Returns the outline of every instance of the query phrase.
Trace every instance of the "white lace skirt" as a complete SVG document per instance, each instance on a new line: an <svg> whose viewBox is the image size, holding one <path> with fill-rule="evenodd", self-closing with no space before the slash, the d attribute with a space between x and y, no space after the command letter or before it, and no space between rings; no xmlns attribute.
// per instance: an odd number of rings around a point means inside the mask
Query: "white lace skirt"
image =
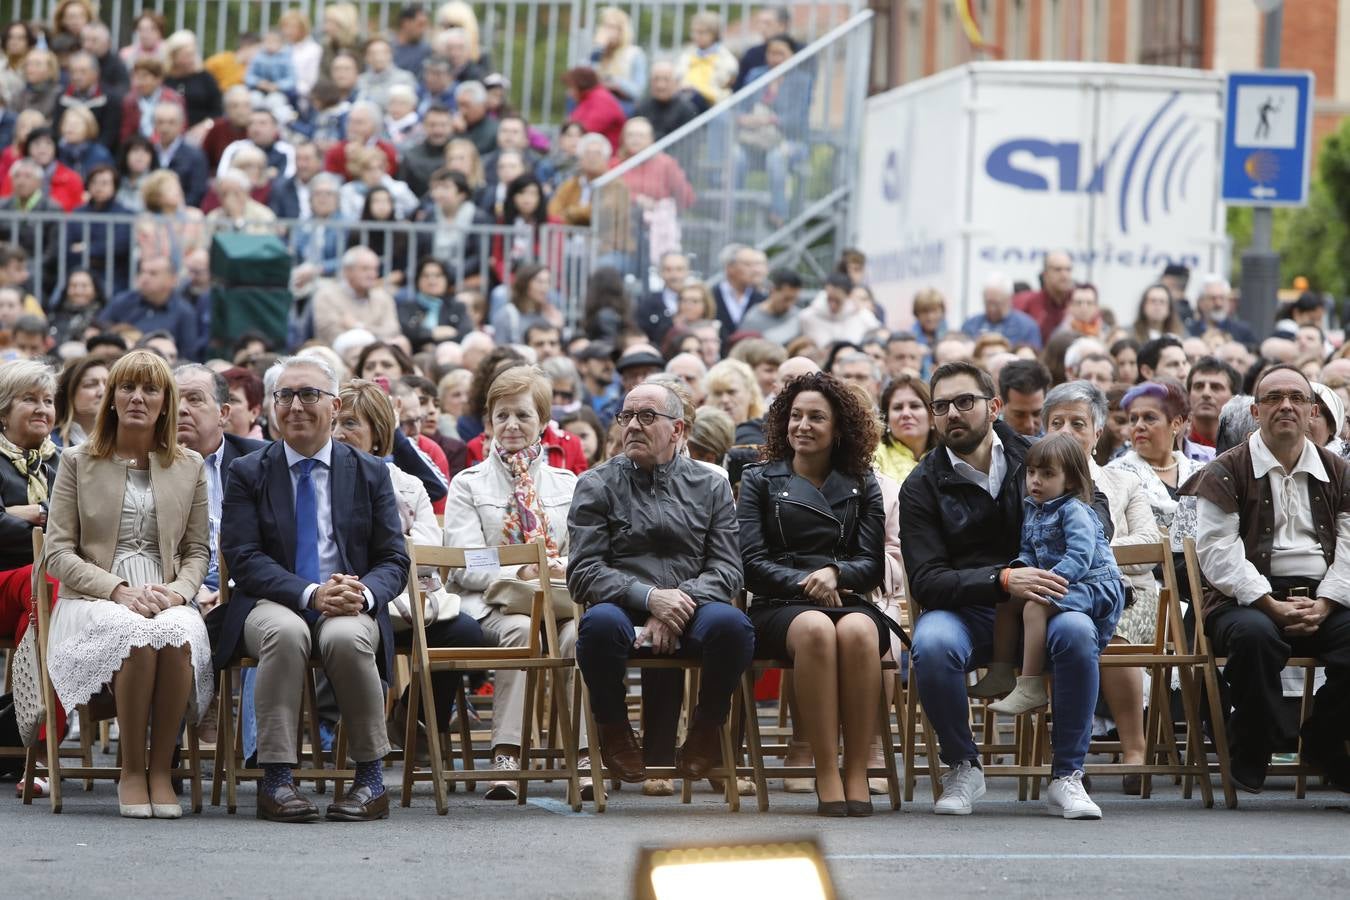
<svg viewBox="0 0 1350 900"><path fill-rule="evenodd" d="M110 600L94 600L76 597L63 597L55 605L50 627L47 664L54 688L64 708L71 710L98 695L111 681L133 649L141 647L155 648L190 646L195 688L189 698L191 722L200 722L214 693L214 673L209 639L201 614L189 606L175 606L149 619Z"/></svg>

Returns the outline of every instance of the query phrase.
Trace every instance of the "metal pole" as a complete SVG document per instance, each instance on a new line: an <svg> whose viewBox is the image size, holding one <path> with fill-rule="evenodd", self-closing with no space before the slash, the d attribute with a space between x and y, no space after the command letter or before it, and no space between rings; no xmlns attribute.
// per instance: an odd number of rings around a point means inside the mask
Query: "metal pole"
<svg viewBox="0 0 1350 900"><path fill-rule="evenodd" d="M1268 207L1254 207L1252 241L1249 248L1242 256L1242 272L1239 316L1251 324L1258 335L1268 334L1274 325L1280 282L1280 256L1272 250L1272 209ZM1283 11L1282 3L1264 15L1264 28L1262 48L1262 67L1266 69L1278 69L1280 65Z"/></svg>

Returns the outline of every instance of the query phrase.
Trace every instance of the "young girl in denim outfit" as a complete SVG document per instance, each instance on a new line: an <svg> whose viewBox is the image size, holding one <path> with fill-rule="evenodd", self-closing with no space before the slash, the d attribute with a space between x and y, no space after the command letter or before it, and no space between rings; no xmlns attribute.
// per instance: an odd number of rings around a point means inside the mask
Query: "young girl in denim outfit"
<svg viewBox="0 0 1350 900"><path fill-rule="evenodd" d="M1099 633L1099 652L1108 643L1124 605L1123 581L1099 518L1091 507L1092 485L1087 458L1078 443L1067 435L1055 434L1034 443L1026 457L1026 493L1021 548L1016 564L1046 569L1068 581L1067 594L1057 600L1038 598L1033 602L1009 600L998 606L994 623L993 658L986 675L969 692L976 697L1008 696L989 706L996 713L1021 714L1045 706L1049 701L1043 674L1048 620L1064 611L1078 611L1092 618ZM1014 677L1013 662L1016 653L1019 621L1022 627L1023 653L1021 675Z"/></svg>

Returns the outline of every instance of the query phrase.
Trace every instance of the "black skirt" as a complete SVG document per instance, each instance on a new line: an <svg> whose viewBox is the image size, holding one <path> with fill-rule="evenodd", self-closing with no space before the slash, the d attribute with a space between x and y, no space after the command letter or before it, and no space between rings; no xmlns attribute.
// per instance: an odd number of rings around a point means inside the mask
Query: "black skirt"
<svg viewBox="0 0 1350 900"><path fill-rule="evenodd" d="M809 602L791 601L755 600L748 609L748 616L755 630L756 645L754 655L756 659L790 659L787 647L787 635L792 622L798 615L810 611L821 612L836 623L846 615L860 612L872 619L877 631L879 655L884 657L891 649L891 635L885 617L877 607L870 602L854 597L852 603L839 607L828 607Z"/></svg>

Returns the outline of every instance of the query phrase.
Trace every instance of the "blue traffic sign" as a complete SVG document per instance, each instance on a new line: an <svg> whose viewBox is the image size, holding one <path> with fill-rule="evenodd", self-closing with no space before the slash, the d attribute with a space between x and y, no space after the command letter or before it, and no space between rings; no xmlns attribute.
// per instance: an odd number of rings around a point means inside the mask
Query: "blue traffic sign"
<svg viewBox="0 0 1350 900"><path fill-rule="evenodd" d="M1305 71L1265 70L1228 74L1227 81L1222 171L1222 200L1228 204L1255 206L1301 206L1307 203L1312 129L1313 74Z"/></svg>

